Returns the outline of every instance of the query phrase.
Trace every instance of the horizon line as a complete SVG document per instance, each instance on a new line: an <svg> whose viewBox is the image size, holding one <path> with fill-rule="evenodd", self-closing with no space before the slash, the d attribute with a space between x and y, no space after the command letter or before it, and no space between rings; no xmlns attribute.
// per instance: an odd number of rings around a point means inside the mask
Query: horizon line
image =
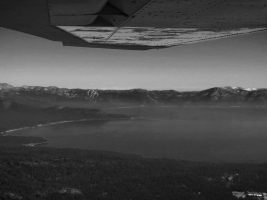
<svg viewBox="0 0 267 200"><path fill-rule="evenodd" d="M6 84L11 86L12 87L16 87L20 88L27 87L40 87L47 88L51 87L62 89L73 89L92 90L115 90L119 91L128 90L138 90L157 91L170 91L168 90L179 91L187 92L194 91L200 91L209 89L214 88L230 88L235 89L240 88L246 90L253 90L264 89L264 87L259 88L251 87L233 86L213 86L206 88L196 88L190 87L186 88L168 89L156 89L133 87L126 88L118 87L114 87L106 88L108 87L96 88L78 87L67 87L51 85L43 86L45 85L24 85L10 84L6 82L0 82L0 86L2 84Z"/></svg>

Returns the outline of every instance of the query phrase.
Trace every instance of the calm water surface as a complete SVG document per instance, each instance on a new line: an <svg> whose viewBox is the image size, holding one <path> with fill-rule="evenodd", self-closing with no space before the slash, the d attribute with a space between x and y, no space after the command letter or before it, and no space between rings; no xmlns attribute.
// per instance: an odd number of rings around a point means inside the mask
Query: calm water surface
<svg viewBox="0 0 267 200"><path fill-rule="evenodd" d="M39 136L47 138L48 142L48 146L63 148L78 148L113 151L125 153L131 153L138 154L149 157L158 157L204 161L224 161L228 162L253 161L259 162L267 160L267 109L260 108L218 107L208 108L176 107L148 108L134 108L116 109L109 111L119 113L130 114L136 117L130 120L78 122L80 123L67 124L22 131L21 134L29 136Z"/></svg>

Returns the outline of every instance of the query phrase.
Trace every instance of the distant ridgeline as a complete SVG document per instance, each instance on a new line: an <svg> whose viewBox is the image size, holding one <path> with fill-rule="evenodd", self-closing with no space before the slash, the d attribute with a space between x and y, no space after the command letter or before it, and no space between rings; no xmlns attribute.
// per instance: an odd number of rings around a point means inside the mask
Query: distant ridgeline
<svg viewBox="0 0 267 200"><path fill-rule="evenodd" d="M37 106L53 105L61 102L76 102L89 104L106 103L115 103L113 104L122 103L147 104L172 104L209 103L220 103L259 104L267 104L267 89L246 89L239 87L216 87L201 91L195 91L181 92L173 90L146 90L142 89L120 90L104 90L82 89L72 89L53 87L26 86L18 87L14 87L8 84L0 84L0 98L8 104L7 102L12 101L24 104L39 105Z"/></svg>

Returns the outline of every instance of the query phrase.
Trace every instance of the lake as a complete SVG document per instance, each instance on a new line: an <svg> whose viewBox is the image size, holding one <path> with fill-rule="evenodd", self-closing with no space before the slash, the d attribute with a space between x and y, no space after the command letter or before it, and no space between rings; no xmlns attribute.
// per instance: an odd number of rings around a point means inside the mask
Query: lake
<svg viewBox="0 0 267 200"><path fill-rule="evenodd" d="M198 161L229 162L260 162L267 161L267 108L263 107L216 106L148 106L141 106L139 107L117 107L106 109L107 112L126 114L133 116L131 120L92 121L64 124L53 126L20 131L19 134L27 136L38 136L47 138L48 142L47 146L62 148L77 148L112 151L142 155L146 157L169 158Z"/></svg>

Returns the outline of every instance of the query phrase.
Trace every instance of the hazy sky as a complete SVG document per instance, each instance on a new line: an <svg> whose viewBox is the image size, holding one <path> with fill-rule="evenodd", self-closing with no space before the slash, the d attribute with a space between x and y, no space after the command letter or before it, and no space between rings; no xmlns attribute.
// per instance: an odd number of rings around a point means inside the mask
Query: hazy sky
<svg viewBox="0 0 267 200"><path fill-rule="evenodd" d="M267 32L263 32L242 36L187 45L159 50L140 51L97 49L93 48L63 47L60 42L55 42L29 35L1 28L0 29L0 82L7 82L14 85L41 85L46 86L53 85L61 87L78 88L125 89L134 88L157 89L169 89L186 90L201 89L218 86L267 87Z"/></svg>

